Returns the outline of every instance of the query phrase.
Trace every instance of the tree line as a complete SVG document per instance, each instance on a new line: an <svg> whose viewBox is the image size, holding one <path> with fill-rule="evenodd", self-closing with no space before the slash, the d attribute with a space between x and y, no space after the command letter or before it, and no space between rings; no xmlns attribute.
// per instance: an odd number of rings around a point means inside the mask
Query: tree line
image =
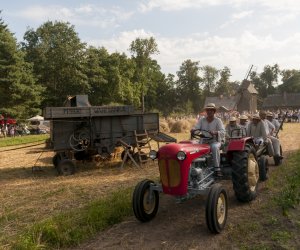
<svg viewBox="0 0 300 250"><path fill-rule="evenodd" d="M152 56L160 52L154 37L144 39L138 38L131 42L129 49L131 56L119 52L109 53L106 48L89 46L80 40L74 26L67 22L49 21L44 23L36 29L29 28L24 34L23 40L19 43L0 16L0 112L16 118L24 118L41 113L42 107L61 106L68 95L87 94L92 105L107 105L121 104L130 105L150 111L158 111L165 116L174 113L196 113L202 108L206 96L234 95L241 82L230 80L231 72L229 67L218 69L209 65L200 66L200 62L188 59L183 62L175 75L162 73L161 68L157 61ZM266 65L261 73L255 71L251 72L250 77L258 91L261 99L269 94L287 92L300 92L300 71L295 69L282 70L276 65ZM278 84L280 79L283 84Z"/></svg>

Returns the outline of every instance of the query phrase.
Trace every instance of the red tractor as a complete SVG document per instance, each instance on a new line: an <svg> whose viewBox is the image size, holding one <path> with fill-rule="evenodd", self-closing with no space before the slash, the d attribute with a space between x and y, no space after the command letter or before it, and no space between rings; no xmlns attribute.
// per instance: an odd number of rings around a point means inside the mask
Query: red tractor
<svg viewBox="0 0 300 250"><path fill-rule="evenodd" d="M198 195L203 195L207 196L206 207L206 223L209 229L213 233L220 233L225 226L227 218L228 208L227 191L217 180L231 178L236 198L240 201L245 202L251 201L256 198L259 178L259 169L253 139L250 137L245 137L241 136L229 139L228 144L221 155L221 166L223 177L215 177L210 144L199 144L199 139L204 138L211 138L211 135L206 131L195 130L192 134L192 140L184 141L177 143L172 143L162 146L157 152L152 150L148 156L153 160L157 159L160 175L160 183L154 183L153 181L146 179L137 184L134 191L132 200L133 210L136 218L142 222L147 222L154 218L158 210L159 202L159 193L163 193L174 196L176 200L180 202Z"/></svg>

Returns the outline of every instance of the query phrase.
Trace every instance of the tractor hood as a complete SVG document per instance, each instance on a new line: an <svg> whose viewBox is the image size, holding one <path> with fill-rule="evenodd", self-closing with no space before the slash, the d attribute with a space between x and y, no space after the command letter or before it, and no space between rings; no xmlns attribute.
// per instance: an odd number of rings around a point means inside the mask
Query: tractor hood
<svg viewBox="0 0 300 250"><path fill-rule="evenodd" d="M195 141L181 141L183 142L176 143L172 143L162 146L159 150L159 157L168 158L176 158L177 152L181 151L185 152L188 158L189 157L196 158L204 154L210 153L210 146L207 144L203 144L195 143Z"/></svg>

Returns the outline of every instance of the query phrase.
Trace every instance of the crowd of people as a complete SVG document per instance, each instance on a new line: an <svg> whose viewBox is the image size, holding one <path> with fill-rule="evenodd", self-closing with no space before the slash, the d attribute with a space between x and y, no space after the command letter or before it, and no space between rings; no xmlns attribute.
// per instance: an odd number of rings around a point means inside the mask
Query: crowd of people
<svg viewBox="0 0 300 250"><path fill-rule="evenodd" d="M27 126L20 126L17 124L0 124L0 138L11 137L19 136L21 135L30 134L30 131L29 131Z"/></svg>
<svg viewBox="0 0 300 250"><path fill-rule="evenodd" d="M205 138L200 142L210 144L212 153L215 170L216 175L222 175L220 167L220 150L222 143L225 143L227 139L231 138L248 136L254 138L255 145L259 145L264 142L268 148L268 153L270 157L274 157L282 159L282 156L280 150L280 143L278 137L278 131L282 128L281 123L285 116L296 114L296 112L291 113L289 110L283 110L272 112L262 110L255 114L248 113L240 114L234 110L234 112L218 113L214 103L208 103L205 108L205 115L202 114L191 131L192 133L196 130L201 130L208 131L211 135L211 137ZM297 114L300 114L299 110ZM226 126L223 126L225 122Z"/></svg>

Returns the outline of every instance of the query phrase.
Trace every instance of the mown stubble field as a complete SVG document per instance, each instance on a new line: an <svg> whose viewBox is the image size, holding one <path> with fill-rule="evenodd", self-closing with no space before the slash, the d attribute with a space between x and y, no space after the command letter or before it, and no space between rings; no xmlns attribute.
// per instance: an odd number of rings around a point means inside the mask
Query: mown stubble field
<svg viewBox="0 0 300 250"><path fill-rule="evenodd" d="M82 207L94 200L105 196L115 190L133 186L143 178L158 179L158 169L152 162L139 169L130 164L120 169L121 161L104 162L100 164L90 163L79 163L76 175L66 177L58 176L52 164L53 152L45 151L44 145L34 147L5 152L0 152L0 243L1 249L11 249L11 239L33 223L70 209ZM107 248L112 249L123 248L134 249L165 248L179 249L185 248L208 249L216 249L221 246L226 233L215 236L211 235L206 228L204 216L204 200L200 198L181 204L175 204L171 198L162 196L160 209L156 218L149 223L143 224L137 222L133 216L129 218L124 222L115 226L110 229L99 234L95 239L82 245L77 249L100 249ZM263 194L250 204L241 204L236 201L230 183L226 183L229 193L230 207L228 221L228 225L239 222L238 217L248 216L255 211L255 206L260 203L264 192L264 184L260 185L259 191ZM286 123L280 137L285 157L288 158L289 152L298 150L300 146L300 123ZM189 134L178 134L172 135L180 140L189 138Z"/></svg>

